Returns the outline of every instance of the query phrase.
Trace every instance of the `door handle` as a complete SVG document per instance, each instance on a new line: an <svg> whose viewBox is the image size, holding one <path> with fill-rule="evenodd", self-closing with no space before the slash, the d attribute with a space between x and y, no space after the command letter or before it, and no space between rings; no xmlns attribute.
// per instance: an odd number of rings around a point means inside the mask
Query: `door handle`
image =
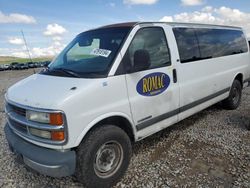
<svg viewBox="0 0 250 188"><path fill-rule="evenodd" d="M173 83L177 83L177 73L176 69L173 69Z"/></svg>

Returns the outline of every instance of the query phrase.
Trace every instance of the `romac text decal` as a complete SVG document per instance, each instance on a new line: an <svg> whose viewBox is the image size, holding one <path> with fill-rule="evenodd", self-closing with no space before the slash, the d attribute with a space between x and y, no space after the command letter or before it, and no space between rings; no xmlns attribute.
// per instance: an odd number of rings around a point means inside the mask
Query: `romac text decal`
<svg viewBox="0 0 250 188"><path fill-rule="evenodd" d="M139 81L137 84L136 89L139 94L145 96L153 96L158 95L165 91L168 87L170 83L170 79L168 75L164 73L158 72L154 73L152 73L145 76L141 79Z"/></svg>

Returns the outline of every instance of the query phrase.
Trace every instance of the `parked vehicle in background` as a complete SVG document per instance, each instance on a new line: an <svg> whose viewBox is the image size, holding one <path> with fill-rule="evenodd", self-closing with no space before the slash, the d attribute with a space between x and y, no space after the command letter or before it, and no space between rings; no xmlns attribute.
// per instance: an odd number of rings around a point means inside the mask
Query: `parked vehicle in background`
<svg viewBox="0 0 250 188"><path fill-rule="evenodd" d="M8 64L0 64L0 71L9 70L10 65Z"/></svg>
<svg viewBox="0 0 250 188"><path fill-rule="evenodd" d="M38 63L36 62L34 62L35 69L36 68L38 67Z"/></svg>
<svg viewBox="0 0 250 188"><path fill-rule="evenodd" d="M10 64L5 64L3 65L4 69L5 70L9 70L10 68Z"/></svg>
<svg viewBox="0 0 250 188"><path fill-rule="evenodd" d="M20 63L16 62L12 62L9 67L10 70L14 70L17 69L17 65Z"/></svg>
<svg viewBox="0 0 250 188"><path fill-rule="evenodd" d="M37 62L37 68L43 67L42 62Z"/></svg>
<svg viewBox="0 0 250 188"><path fill-rule="evenodd" d="M25 64L23 63L18 63L15 68L15 70L21 70L25 69Z"/></svg>
<svg viewBox="0 0 250 188"><path fill-rule="evenodd" d="M52 62L48 61L44 61L43 63L42 61L42 66L45 67L46 67Z"/></svg>
<svg viewBox="0 0 250 188"><path fill-rule="evenodd" d="M15 68L15 70L19 70L28 69L29 68L27 64L22 63L18 63Z"/></svg>
<svg viewBox="0 0 250 188"><path fill-rule="evenodd" d="M39 67L44 67L44 63L43 62L39 62Z"/></svg>
<svg viewBox="0 0 250 188"><path fill-rule="evenodd" d="M35 64L32 62L28 62L27 64L29 68L35 68Z"/></svg>
<svg viewBox="0 0 250 188"><path fill-rule="evenodd" d="M27 63L24 63L24 67L23 65L24 69L28 69L29 68Z"/></svg>
<svg viewBox="0 0 250 188"><path fill-rule="evenodd" d="M0 71L4 71L5 69L4 70L4 65L1 65L0 63Z"/></svg>
<svg viewBox="0 0 250 188"><path fill-rule="evenodd" d="M66 176L75 174L79 181L88 187L110 187L120 179L128 167L132 150L131 143L141 140L198 112L221 101L224 108L234 110L240 105L242 89L250 84L250 55L247 41L242 28L213 25L195 24L147 22L133 22L106 26L81 33L49 64L48 68L21 81L9 88L5 95L6 105L7 123L5 127L5 134L11 150L21 155L24 163L28 166L43 174L56 177Z"/></svg>

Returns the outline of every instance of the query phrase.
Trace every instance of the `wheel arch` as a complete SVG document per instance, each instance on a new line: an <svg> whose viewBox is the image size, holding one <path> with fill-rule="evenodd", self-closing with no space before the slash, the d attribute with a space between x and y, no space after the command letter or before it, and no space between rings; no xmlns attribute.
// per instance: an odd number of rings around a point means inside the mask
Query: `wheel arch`
<svg viewBox="0 0 250 188"><path fill-rule="evenodd" d="M78 146L82 141L87 134L91 131L95 129L96 129L104 124L111 124L116 126L120 128L126 132L129 137L131 141L131 142L135 142L137 140L136 137L136 131L131 119L126 114L120 113L108 113L97 118L90 123L85 127L80 135L76 141L75 145Z"/></svg>
<svg viewBox="0 0 250 188"><path fill-rule="evenodd" d="M233 80L233 81L236 80L240 81L242 88L243 86L243 73L237 73Z"/></svg>

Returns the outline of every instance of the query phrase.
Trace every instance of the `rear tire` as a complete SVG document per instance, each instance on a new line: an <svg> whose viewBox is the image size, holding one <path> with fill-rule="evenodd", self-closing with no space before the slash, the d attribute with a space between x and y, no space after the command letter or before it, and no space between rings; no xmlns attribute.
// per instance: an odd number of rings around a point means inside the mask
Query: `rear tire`
<svg viewBox="0 0 250 188"><path fill-rule="evenodd" d="M239 80L234 80L234 81L231 87L230 93L228 98L222 101L222 104L225 109L232 110L236 109L240 105L242 93L242 86Z"/></svg>
<svg viewBox="0 0 250 188"><path fill-rule="evenodd" d="M116 126L112 125L103 125L95 129L89 133L77 149L77 154L76 175L77 179L87 187L110 187L119 181L127 169L131 156L132 151L131 144L130 140L127 134L120 128Z"/></svg>

